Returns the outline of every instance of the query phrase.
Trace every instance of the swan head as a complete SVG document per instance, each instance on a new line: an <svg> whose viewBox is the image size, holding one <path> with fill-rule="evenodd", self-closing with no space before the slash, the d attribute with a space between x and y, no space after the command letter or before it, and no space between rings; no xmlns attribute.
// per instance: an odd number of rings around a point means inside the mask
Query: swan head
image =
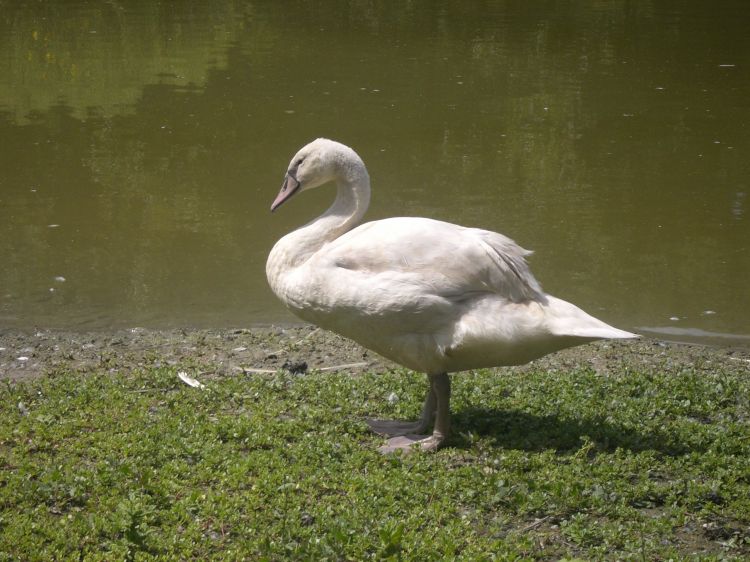
<svg viewBox="0 0 750 562"><path fill-rule="evenodd" d="M351 148L338 142L323 138L319 138L309 143L299 150L291 160L281 188L271 207L271 212L298 192L314 188L341 178L353 182L357 174L367 174L362 160Z"/></svg>

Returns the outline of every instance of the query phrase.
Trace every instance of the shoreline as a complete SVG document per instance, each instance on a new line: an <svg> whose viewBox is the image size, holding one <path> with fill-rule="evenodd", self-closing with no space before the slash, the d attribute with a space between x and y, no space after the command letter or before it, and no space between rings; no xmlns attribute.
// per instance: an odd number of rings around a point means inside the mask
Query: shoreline
<svg viewBox="0 0 750 562"><path fill-rule="evenodd" d="M337 370L353 373L399 369L397 365L343 337L309 325L269 325L232 329L150 329L138 328L91 332L56 330L38 330L31 332L8 330L0 332L0 380L20 381L65 371L91 372L96 371L115 372L146 368L175 367L208 377L274 372L282 368L296 372ZM644 338L636 341L598 341L551 354L525 365L498 369L544 369L552 371L588 365L598 372L610 372L620 369L660 368L664 369L699 368L750 372L750 348L709 347L701 344L678 343Z"/></svg>

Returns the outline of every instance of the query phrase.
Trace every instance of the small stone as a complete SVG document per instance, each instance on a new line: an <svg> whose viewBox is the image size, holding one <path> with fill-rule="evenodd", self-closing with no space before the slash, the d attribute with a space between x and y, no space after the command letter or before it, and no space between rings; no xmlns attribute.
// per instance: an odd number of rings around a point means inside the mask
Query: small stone
<svg viewBox="0 0 750 562"><path fill-rule="evenodd" d="M302 374L306 373L308 369L308 364L304 361L295 361L295 362L287 360L281 367L293 374Z"/></svg>

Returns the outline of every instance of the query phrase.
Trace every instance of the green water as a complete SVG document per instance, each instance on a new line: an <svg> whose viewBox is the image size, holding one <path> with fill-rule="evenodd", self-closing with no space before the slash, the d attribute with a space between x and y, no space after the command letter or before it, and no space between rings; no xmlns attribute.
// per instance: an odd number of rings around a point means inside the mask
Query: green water
<svg viewBox="0 0 750 562"><path fill-rule="evenodd" d="M330 188L303 195L271 215L268 210L292 153L313 138L326 135L356 148L368 166L374 187L370 217L421 215L501 231L535 252L531 266L545 289L622 328L676 338L750 346L750 4L744 1L706 2L341 2L123 1L0 3L0 328L231 327L292 320L266 287L264 261L275 239L324 210L334 195Z"/></svg>

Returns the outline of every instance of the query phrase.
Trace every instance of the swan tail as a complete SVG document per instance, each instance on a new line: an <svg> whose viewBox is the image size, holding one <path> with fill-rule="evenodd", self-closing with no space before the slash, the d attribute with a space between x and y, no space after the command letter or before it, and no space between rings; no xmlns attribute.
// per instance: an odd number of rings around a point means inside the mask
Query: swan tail
<svg viewBox="0 0 750 562"><path fill-rule="evenodd" d="M613 327L585 312L576 306L561 299L547 295L547 307L548 326L552 334L557 336L582 338L590 340L605 339L629 339L640 338L638 334L633 333Z"/></svg>
<svg viewBox="0 0 750 562"><path fill-rule="evenodd" d="M587 339L636 339L641 337L640 335L615 328L606 324L602 327L581 328L569 330L564 333L557 335L562 335L579 337Z"/></svg>

